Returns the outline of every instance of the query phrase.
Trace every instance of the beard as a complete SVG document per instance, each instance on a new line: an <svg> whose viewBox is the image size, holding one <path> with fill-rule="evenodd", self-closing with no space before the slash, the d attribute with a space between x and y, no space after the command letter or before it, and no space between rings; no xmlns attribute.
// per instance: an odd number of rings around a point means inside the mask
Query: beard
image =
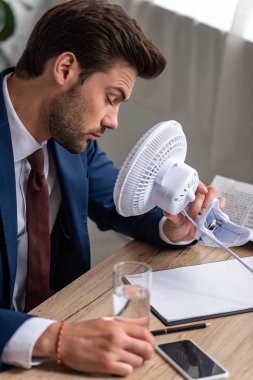
<svg viewBox="0 0 253 380"><path fill-rule="evenodd" d="M47 116L47 123L50 136L66 149L72 153L82 153L87 146L88 141L84 132L85 130L85 123L82 115L85 113L85 105L83 101L81 101L80 89L80 85L75 85L67 91L63 93L56 95L54 99L50 103Z"/></svg>

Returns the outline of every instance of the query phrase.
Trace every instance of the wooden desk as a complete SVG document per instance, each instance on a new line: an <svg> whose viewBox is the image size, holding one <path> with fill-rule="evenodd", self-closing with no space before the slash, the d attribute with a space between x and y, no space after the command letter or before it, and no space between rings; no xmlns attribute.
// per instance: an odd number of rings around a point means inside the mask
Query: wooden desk
<svg viewBox="0 0 253 380"><path fill-rule="evenodd" d="M60 320L79 321L112 314L112 287L111 268L114 263L124 260L138 260L147 262L152 266L153 270L157 270L230 259L224 250L205 247L199 245L183 250L162 250L157 247L135 241L132 241L64 289L36 308L33 313L40 316ZM253 313L246 313L237 315L218 318L210 320L211 326L205 329L156 337L157 342L165 342L180 339L193 339L210 354L224 365L229 371L230 375L229 379L238 380L253 380ZM83 379L107 379L111 376L81 374L66 368L61 368L53 362L48 362L30 370L14 369L0 375L0 380L8 379L23 380L29 380L34 379L39 380L50 379L54 380ZM140 368L134 371L127 379L164 380L177 380L183 379L174 369L156 354ZM243 246L234 250L242 257L253 256L253 242ZM163 328L162 324L155 316L151 315L151 329Z"/></svg>

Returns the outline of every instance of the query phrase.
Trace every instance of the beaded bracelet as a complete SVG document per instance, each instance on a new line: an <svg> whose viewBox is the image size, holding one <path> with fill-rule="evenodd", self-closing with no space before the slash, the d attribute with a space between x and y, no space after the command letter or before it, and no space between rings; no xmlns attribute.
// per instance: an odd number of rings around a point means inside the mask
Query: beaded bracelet
<svg viewBox="0 0 253 380"><path fill-rule="evenodd" d="M62 339L64 326L65 325L65 321L62 321L60 326L57 338L56 345L56 360L58 364L62 365L63 363L61 356L60 350L61 346Z"/></svg>

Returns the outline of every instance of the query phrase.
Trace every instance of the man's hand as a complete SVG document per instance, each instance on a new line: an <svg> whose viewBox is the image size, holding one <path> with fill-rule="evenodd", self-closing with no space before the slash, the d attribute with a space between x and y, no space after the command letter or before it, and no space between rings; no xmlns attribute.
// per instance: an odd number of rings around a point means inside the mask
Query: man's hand
<svg viewBox="0 0 253 380"><path fill-rule="evenodd" d="M194 225L182 214L174 215L164 212L164 214L167 218L163 225L163 232L171 242L178 243L181 241L190 241L194 239L195 229ZM197 190L195 194L196 198L191 204L187 212L190 217L194 220L199 215L201 215L208 205L217 195L217 189L211 186L207 187L200 181ZM225 197L219 197L220 201L220 207L223 211L225 204Z"/></svg>
<svg viewBox="0 0 253 380"><path fill-rule="evenodd" d="M118 318L104 318L87 321L79 323L73 323L65 322L60 348L61 359L64 364L72 368L82 372L105 373L123 376L127 376L136 368L141 366L143 362L151 357L154 351L155 340L148 330L142 326L132 323L125 323ZM55 348L60 325L57 321L47 329L37 342L34 349L33 356L56 358Z"/></svg>

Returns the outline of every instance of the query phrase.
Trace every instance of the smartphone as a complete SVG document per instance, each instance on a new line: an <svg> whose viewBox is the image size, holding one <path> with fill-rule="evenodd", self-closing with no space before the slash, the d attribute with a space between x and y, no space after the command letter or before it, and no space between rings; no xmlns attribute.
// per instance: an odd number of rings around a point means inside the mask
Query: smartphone
<svg viewBox="0 0 253 380"><path fill-rule="evenodd" d="M165 359L172 365L183 375L185 379L190 380L198 379L205 380L209 380L226 378L228 375L228 371L209 355L200 348L196 343L191 340L181 340L162 344L158 344L156 347L156 351Z"/></svg>

